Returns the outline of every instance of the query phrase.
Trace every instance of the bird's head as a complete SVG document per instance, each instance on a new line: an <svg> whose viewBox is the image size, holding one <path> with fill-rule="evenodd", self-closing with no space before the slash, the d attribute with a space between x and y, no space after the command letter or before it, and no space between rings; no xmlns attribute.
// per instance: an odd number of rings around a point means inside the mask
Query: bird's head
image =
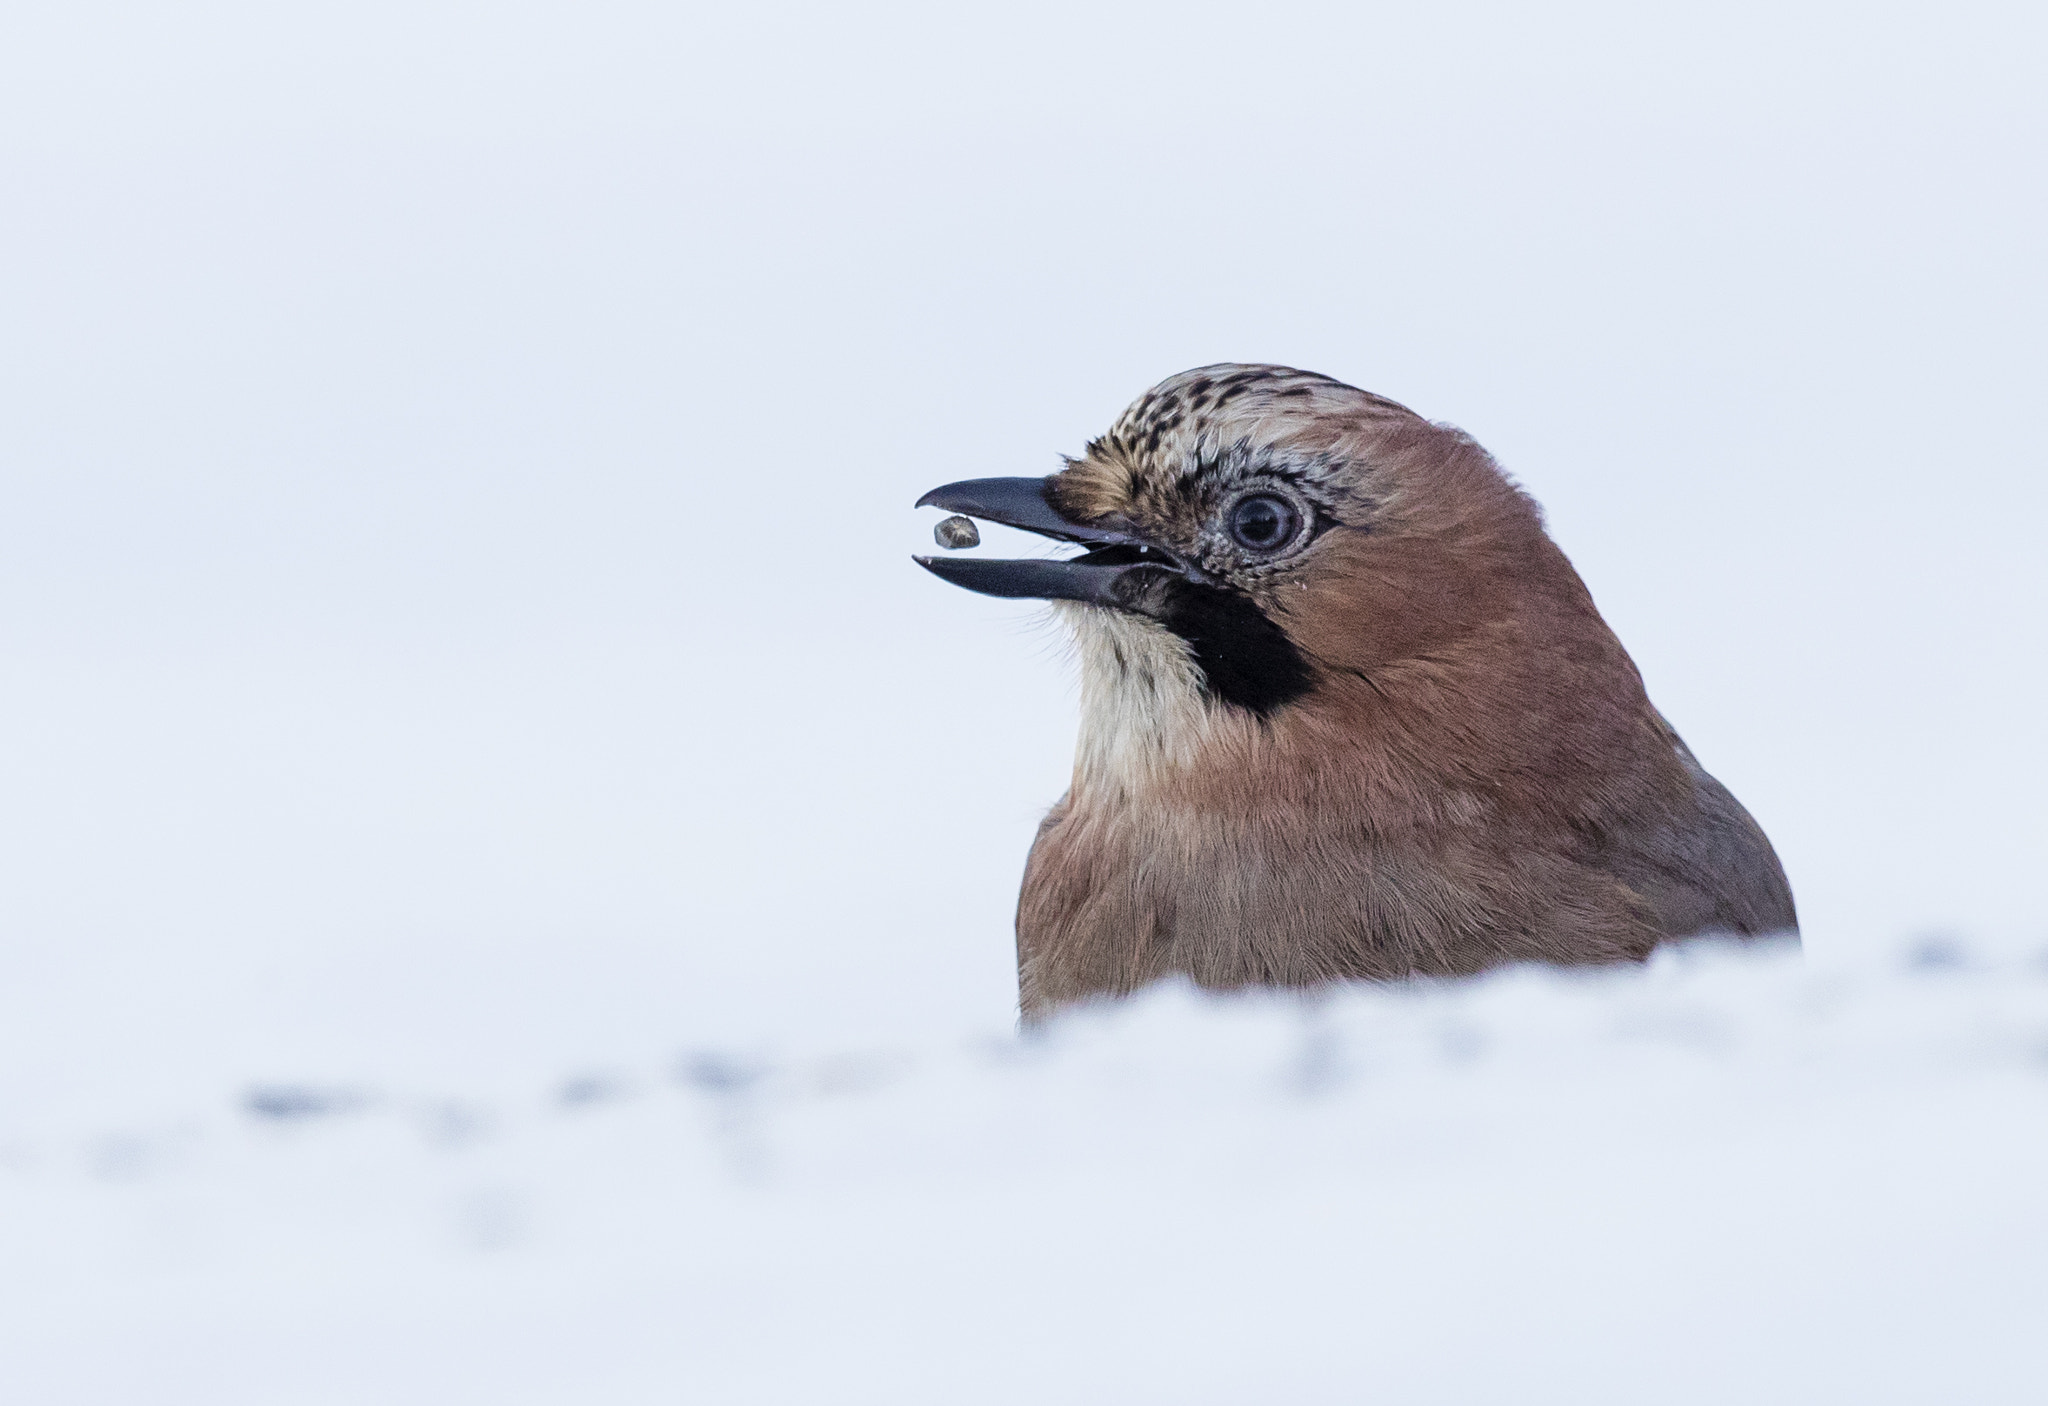
<svg viewBox="0 0 2048 1406"><path fill-rule="evenodd" d="M941 578L986 594L1077 603L1067 609L1082 645L1090 710L1104 727L1149 730L1166 745L1202 736L1267 734L1306 714L1349 718L1406 692L1421 709L1453 693L1467 710L1520 686L1526 713L1544 713L1541 696L1559 693L1558 663L1635 676L1618 646L1581 649L1587 630L1612 644L1575 575L1544 532L1539 511L1471 438L1382 398L1312 373L1272 366L1222 364L1185 372L1148 391L1078 457L1050 477L967 480L932 490L919 503L1033 531L1086 548L1067 560L918 557Z"/></svg>

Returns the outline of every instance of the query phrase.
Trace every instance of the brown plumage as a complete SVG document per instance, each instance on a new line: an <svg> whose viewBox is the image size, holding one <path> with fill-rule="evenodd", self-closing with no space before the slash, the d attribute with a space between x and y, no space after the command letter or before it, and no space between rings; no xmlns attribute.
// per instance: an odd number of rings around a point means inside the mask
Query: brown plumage
<svg viewBox="0 0 2048 1406"><path fill-rule="evenodd" d="M924 502L1082 542L1093 549L1069 563L920 558L939 575L990 594L1055 598L1074 631L1082 664L1083 716L1072 787L1042 823L1027 866L1017 925L1021 1000L1027 1019L1087 996L1123 993L1175 972L1214 988L1467 973L1518 960L1571 964L1640 960L1662 940L1714 931L1750 937L1795 930L1791 892L1767 838L1729 792L1704 771L1646 697L1638 672L1543 526L1538 508L1470 437L1369 393L1286 367L1220 365L1187 372L1150 391L1080 457L1047 480L977 480L934 491Z"/></svg>

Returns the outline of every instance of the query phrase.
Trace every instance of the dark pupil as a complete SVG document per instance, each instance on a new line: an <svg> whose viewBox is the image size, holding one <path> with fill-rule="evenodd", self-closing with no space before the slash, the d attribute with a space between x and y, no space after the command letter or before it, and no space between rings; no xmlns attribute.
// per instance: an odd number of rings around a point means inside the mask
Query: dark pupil
<svg viewBox="0 0 2048 1406"><path fill-rule="evenodd" d="M1236 506L1231 516L1230 527L1233 536L1243 545L1254 548L1268 548L1278 544L1291 534L1293 514L1291 507L1282 500L1271 496L1254 496Z"/></svg>

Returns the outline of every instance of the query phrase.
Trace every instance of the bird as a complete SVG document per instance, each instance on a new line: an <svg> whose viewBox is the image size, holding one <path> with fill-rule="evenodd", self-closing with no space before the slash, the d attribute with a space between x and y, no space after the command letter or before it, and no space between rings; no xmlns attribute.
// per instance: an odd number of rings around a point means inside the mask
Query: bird
<svg viewBox="0 0 2048 1406"><path fill-rule="evenodd" d="M1068 559L913 558L944 581L994 597L1045 599L1071 630L1079 665L1081 715L1070 788L1043 818L1029 852L1016 917L1019 1006L1026 1025L1175 976L1215 991L1470 975L1505 965L1642 963L1659 945L1702 935L1798 942L1792 891L1767 835L1651 704L1638 670L1547 528L1540 507L1468 433L1330 377L1278 365L1218 364L1179 373L1151 389L1052 475L964 480L929 491L916 504L1027 530L1084 549Z"/></svg>

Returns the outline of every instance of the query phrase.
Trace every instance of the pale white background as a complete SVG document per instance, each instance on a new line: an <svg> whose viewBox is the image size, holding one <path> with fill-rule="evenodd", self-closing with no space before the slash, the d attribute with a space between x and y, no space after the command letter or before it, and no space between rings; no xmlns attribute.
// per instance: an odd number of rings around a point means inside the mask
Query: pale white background
<svg viewBox="0 0 2048 1406"><path fill-rule="evenodd" d="M913 497L953 477L1047 472L1156 378L1216 359L1285 361L1353 381L1471 430L1532 489L1670 718L1770 830L1792 876L1815 961L1933 928L2024 940L2043 936L2044 623L2042 32L2034 6L760 6L352 4L8 5L0 29L0 1064L16 1101L173 1099L243 1080L641 1055L693 1038L1001 1025L1012 998L1009 911L1033 824L1063 787L1073 729L1070 678L1032 609L949 591L907 562L930 530Z"/></svg>

